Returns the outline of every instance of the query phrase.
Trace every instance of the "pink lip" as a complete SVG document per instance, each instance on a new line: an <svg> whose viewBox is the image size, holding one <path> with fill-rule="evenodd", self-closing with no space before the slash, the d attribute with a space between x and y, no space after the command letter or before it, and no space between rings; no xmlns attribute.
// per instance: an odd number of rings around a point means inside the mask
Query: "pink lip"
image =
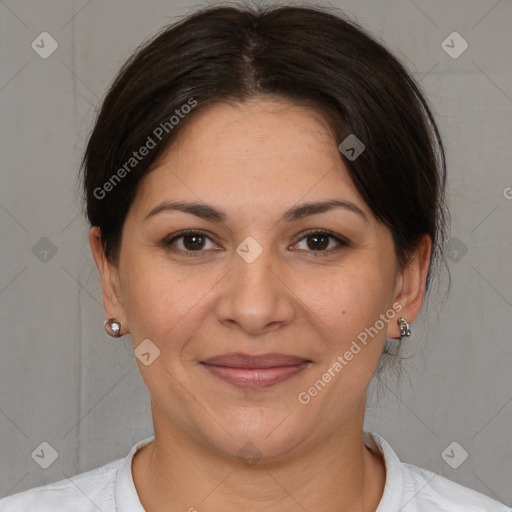
<svg viewBox="0 0 512 512"><path fill-rule="evenodd" d="M219 355L201 362L208 364L219 366L226 366L234 368L245 368L249 369L260 368L267 368L287 366L294 366L306 362L306 359L295 356L276 353L271 353L259 355L251 355L239 352Z"/></svg>
<svg viewBox="0 0 512 512"><path fill-rule="evenodd" d="M200 363L215 376L236 386L246 388L262 388L269 387L286 380L292 377L307 367L312 362L302 358L276 353L253 356L241 353L232 353L214 357Z"/></svg>

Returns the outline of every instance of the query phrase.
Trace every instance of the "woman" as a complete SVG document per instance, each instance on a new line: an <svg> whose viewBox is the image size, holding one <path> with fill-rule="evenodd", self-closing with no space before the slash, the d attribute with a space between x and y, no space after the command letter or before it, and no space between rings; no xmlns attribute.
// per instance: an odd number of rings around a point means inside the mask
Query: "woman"
<svg viewBox="0 0 512 512"><path fill-rule="evenodd" d="M395 348L408 337L441 258L447 223L444 203L445 163L442 142L425 98L401 64L358 26L320 8L286 7L263 8L209 7L164 30L124 65L105 99L83 159L83 180L92 251L102 280L106 332L116 338L130 333L139 370L150 392L155 435L136 444L124 458L73 478L20 493L0 501L0 512L28 510L125 512L249 510L254 511L334 510L346 512L506 511L509 507L428 471L402 463L381 436L362 430L368 385L387 359L399 356Z"/></svg>

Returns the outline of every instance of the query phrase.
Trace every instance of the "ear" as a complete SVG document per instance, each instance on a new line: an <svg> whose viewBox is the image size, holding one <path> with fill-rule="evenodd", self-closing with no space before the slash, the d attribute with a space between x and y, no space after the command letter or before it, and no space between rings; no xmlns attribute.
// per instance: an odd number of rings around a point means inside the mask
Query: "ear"
<svg viewBox="0 0 512 512"><path fill-rule="evenodd" d="M403 308L397 314L396 318L404 317L410 325L417 317L422 307L425 291L426 279L429 267L432 242L430 236L424 235L413 254L407 266L399 273L395 290L395 296L393 304L399 303ZM400 330L397 322L393 321L388 323L387 334L389 338L400 339Z"/></svg>
<svg viewBox="0 0 512 512"><path fill-rule="evenodd" d="M122 296L119 283L119 272L118 267L108 261L105 255L101 239L101 232L99 227L93 226L90 231L89 240L96 265L100 274L102 286L102 295L106 319L113 317L121 323L121 335L126 334L129 330L127 329L128 325L126 316L122 301Z"/></svg>

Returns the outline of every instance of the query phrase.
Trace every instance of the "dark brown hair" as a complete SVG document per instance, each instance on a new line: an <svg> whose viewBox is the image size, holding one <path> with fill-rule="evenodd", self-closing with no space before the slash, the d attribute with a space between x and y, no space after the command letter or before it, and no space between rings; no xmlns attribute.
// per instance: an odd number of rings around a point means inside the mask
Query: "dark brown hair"
<svg viewBox="0 0 512 512"><path fill-rule="evenodd" d="M315 109L325 117L338 144L352 133L365 144L366 150L353 161L340 154L358 191L376 216L391 230L399 263L403 267L424 233L432 237L433 247L426 286L428 290L433 271L442 257L447 215L444 204L446 172L443 144L427 101L402 63L356 23L318 6L264 6L218 5L200 10L169 26L139 48L124 65L115 79L102 105L84 155L82 166L86 213L91 225L100 227L103 246L109 261L118 263L123 225L141 179L151 170L151 166L201 107L219 101L241 102L250 98L269 95L282 97ZM135 160L134 151L151 146L143 158ZM194 105L192 112L183 105Z"/></svg>

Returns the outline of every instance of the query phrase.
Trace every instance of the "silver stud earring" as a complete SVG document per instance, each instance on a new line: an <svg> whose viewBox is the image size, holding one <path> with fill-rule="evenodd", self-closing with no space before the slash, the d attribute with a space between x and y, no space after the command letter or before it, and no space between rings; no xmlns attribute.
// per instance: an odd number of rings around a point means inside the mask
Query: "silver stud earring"
<svg viewBox="0 0 512 512"><path fill-rule="evenodd" d="M397 321L400 327L400 333L401 337L407 337L411 335L410 325L404 317L400 317Z"/></svg>
<svg viewBox="0 0 512 512"><path fill-rule="evenodd" d="M121 324L115 318L111 318L107 320L105 320L104 324L105 330L110 337L114 338L118 338L121 336L120 332L121 328Z"/></svg>

